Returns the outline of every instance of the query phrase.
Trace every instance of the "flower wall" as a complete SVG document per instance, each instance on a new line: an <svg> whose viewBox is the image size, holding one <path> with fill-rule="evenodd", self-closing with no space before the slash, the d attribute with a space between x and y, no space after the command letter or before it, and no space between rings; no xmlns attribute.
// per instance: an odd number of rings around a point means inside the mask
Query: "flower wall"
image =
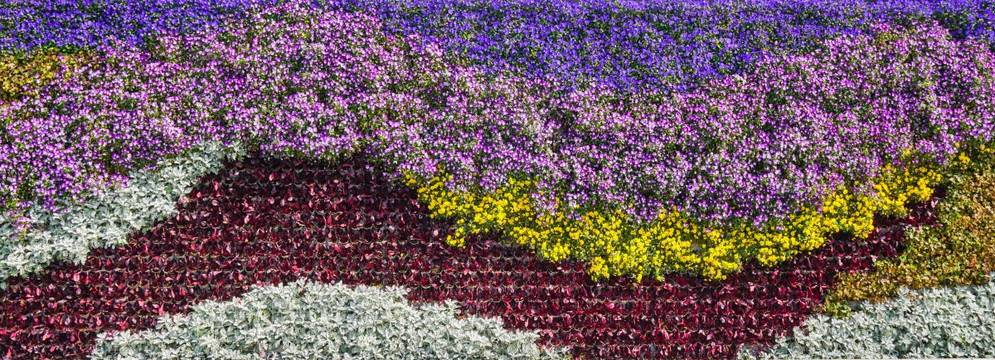
<svg viewBox="0 0 995 360"><path fill-rule="evenodd" d="M581 357L730 357L766 347L817 312L843 319L871 308L855 301L889 302L902 288L985 284L991 272L986 240L995 89L991 2L982 0L885 2L771 1L602 2L325 0L199 2L194 0L82 1L17 0L0 5L0 238L0 303L5 307L0 352L17 358L85 357L100 331L143 329L202 300L229 301L254 287L299 281L406 286L413 302L453 301L470 316L501 317L505 330L535 330L541 346L563 347Z"/></svg>

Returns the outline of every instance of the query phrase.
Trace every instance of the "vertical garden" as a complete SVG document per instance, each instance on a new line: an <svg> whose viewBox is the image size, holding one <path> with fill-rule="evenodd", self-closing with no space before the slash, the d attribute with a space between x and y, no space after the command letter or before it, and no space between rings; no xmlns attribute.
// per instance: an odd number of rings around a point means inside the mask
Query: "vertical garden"
<svg viewBox="0 0 995 360"><path fill-rule="evenodd" d="M995 356L995 207L995 2L984 0L837 1L353 0L12 0L0 5L0 354L4 359L299 358L667 358L910 358Z"/></svg>

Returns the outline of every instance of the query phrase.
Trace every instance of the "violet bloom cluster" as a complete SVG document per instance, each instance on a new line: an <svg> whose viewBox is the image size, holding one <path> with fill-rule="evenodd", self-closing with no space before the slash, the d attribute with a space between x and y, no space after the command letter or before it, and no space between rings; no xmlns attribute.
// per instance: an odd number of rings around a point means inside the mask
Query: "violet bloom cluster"
<svg viewBox="0 0 995 360"><path fill-rule="evenodd" d="M301 153L317 157L334 157L361 147L360 118L374 116L362 112L376 98L394 105L418 101L404 93L406 84L420 75L446 69L436 48L434 56L417 49L410 40L386 35L376 21L368 16L317 12L290 5L265 11L246 20L232 19L224 32L204 31L189 35L163 37L154 51L145 52L121 42L101 48L105 60L75 72L69 79L45 87L35 96L0 107L0 183L2 187L0 203L23 207L35 202L57 209L57 200L80 200L90 191L122 182L130 170L155 163L158 159L176 154L200 142L241 140L272 153ZM384 91L395 95L370 95Z"/></svg>
<svg viewBox="0 0 995 360"><path fill-rule="evenodd" d="M593 83L626 90L686 91L703 81L741 72L760 59L811 52L823 40L841 35L870 34L874 23L934 19L952 31L957 38L972 38L995 45L995 7L991 0L905 0L901 1L825 0L633 0L323 0L324 6L363 12L374 12L391 32L420 35L438 42L450 53L462 55L491 75L511 70L526 77L556 76L567 90Z"/></svg>
<svg viewBox="0 0 995 360"><path fill-rule="evenodd" d="M243 16L253 8L278 4L279 0L44 0L5 0L0 6L0 51L26 51L42 46L77 47L96 47L107 44L114 38L123 40L134 45L144 44L147 39L165 33L184 33L206 28L217 27L225 16L232 15Z"/></svg>
<svg viewBox="0 0 995 360"><path fill-rule="evenodd" d="M536 78L489 73L476 67L451 62L439 47L416 36L402 37L386 34L377 18L318 10L292 3L226 25L226 30L164 37L151 53L122 45L104 48L108 60L42 90L40 95L0 109L4 135L0 150L0 182L6 202L41 199L51 206L56 198L80 196L97 186L121 179L129 170L179 152L200 141L239 139L272 154L292 153L332 158L362 149L394 175L409 174L426 179L443 171L454 176L450 188L478 192L496 189L512 178L534 180L538 185L536 200L546 208L557 197L573 209L617 207L649 220L661 209L675 209L698 218L718 222L746 221L758 225L782 218L816 202L829 189L842 185L860 187L908 148L926 154L921 161L943 162L962 142L990 139L995 97L992 56L986 44L952 40L947 30L935 24L916 24L906 29L890 26L874 26L875 36L851 35L825 41L809 55L779 57L758 62L754 71L709 82L689 93L672 96L661 93L627 94L603 85L563 94L557 77Z"/></svg>
<svg viewBox="0 0 995 360"><path fill-rule="evenodd" d="M742 72L757 60L791 54L802 54L814 50L822 40L841 35L870 34L872 23L933 19L950 29L956 38L971 38L995 45L995 7L992 0L906 0L902 1L830 0L646 0L640 1L582 0L309 0L308 5L325 10L345 10L376 15L390 32L419 35L442 46L452 56L463 58L491 75L510 71L528 77L555 76L566 91L596 83L623 90L687 91L703 81ZM43 46L97 47L117 38L134 45L146 46L154 36L218 27L225 15L240 17L256 9L279 4L281 0L84 0L67 2L60 0L12 0L0 5L0 51L24 51Z"/></svg>
<svg viewBox="0 0 995 360"><path fill-rule="evenodd" d="M562 95L551 94L554 83L509 78L483 85L460 79L446 91L448 108L420 111L424 118L401 117L386 121L374 144L397 166L427 179L440 167L453 177L449 186L460 189L492 191L512 178L538 181L540 200L558 198L574 209L620 208L649 221L663 210L675 210L718 225L742 223L759 226L784 219L804 208L817 206L827 193L845 185L851 191L870 192L869 183L887 164L901 169L913 162L944 163L963 143L991 140L995 109L995 60L985 43L954 41L944 27L927 23L905 29L888 25L874 26L876 36L850 35L824 41L824 49L809 54L761 61L749 72L712 81L687 94L627 96L602 86ZM910 159L902 156L908 149L917 155Z"/></svg>

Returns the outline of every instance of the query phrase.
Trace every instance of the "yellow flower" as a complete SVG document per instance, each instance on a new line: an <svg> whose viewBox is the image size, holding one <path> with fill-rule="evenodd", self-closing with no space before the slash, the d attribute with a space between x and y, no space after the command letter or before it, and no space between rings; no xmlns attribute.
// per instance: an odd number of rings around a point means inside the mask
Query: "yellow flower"
<svg viewBox="0 0 995 360"><path fill-rule="evenodd" d="M555 215L545 213L536 206L530 195L535 189L532 181L509 180L507 185L489 194L455 194L444 189L443 183L452 177L442 173L422 183L409 176L405 179L416 188L420 200L426 203L433 217L456 216L458 227L455 234L447 239L447 243L457 246L464 246L463 234L502 230L515 243L533 248L540 255L552 261L560 261L572 257L590 262L589 273L595 279L629 274L639 281L645 274L656 277L672 272L692 272L710 279L724 279L728 273L736 271L744 259L755 258L765 265L773 265L804 251L815 249L823 245L827 235L840 231L850 231L862 237L873 229L874 213L901 214L907 201L925 201L932 193L930 186L942 177L933 169L919 167L897 171L888 164L873 184L875 195L853 194L845 186L827 195L820 208L806 208L790 217L782 229L756 229L747 225L723 228L712 228L673 209L661 211L651 223L643 224L631 220L619 208L609 212L593 210L584 212L576 221L565 216L570 209L564 208L560 199L555 199L557 210Z"/></svg>

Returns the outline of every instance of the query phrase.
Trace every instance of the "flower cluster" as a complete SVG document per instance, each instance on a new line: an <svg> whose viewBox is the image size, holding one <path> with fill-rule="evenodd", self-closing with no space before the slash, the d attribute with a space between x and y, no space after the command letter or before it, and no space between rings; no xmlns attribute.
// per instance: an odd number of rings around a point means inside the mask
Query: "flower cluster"
<svg viewBox="0 0 995 360"><path fill-rule="evenodd" d="M969 38L995 45L995 15L989 0L934 1L930 0L897 1L771 0L726 0L710 1L688 0L614 1L606 0L494 0L476 1L454 0L324 0L315 2L333 8L375 13L391 32L420 35L434 40L452 53L460 55L489 74L500 74L509 70L527 77L553 76L560 80L563 88L573 89L595 83L626 90L685 91L703 81L741 72L760 59L807 52L819 47L820 41L842 35L873 34L872 24L934 19L953 31L958 38Z"/></svg>
<svg viewBox="0 0 995 360"><path fill-rule="evenodd" d="M0 145L0 201L9 208L26 207L36 202L55 209L58 200L71 202L99 189L123 183L128 173L184 151L194 144L210 140L228 142L239 140L271 152L294 152L329 158L354 151L360 144L360 121L365 105L382 96L388 107L414 102L403 98L404 91L392 92L391 87L411 82L411 74L437 71L445 66L418 49L413 49L409 40L385 36L376 21L366 16L331 13L321 14L296 6L283 6L243 20L233 20L226 32L201 32L184 36L163 37L153 52L143 52L120 43L102 49L102 59L70 74L69 79L43 87L35 97L15 101L0 109L2 141Z"/></svg>
<svg viewBox="0 0 995 360"><path fill-rule="evenodd" d="M860 238L867 236L873 229L873 220L876 214L905 216L907 203L926 201L934 193L930 185L940 181L939 173L923 167L894 171L889 164L883 177L875 181L875 195L853 194L844 189L828 196L819 211L808 209L794 215L779 228L758 231L751 226L712 228L678 212L663 212L650 224L635 223L623 212L607 213L592 211L584 213L577 219L565 216L562 208L554 215L543 214L533 206L535 200L531 196L536 190L530 181L520 182L511 179L509 185L484 196L448 191L443 184L452 177L438 176L427 185L419 187L414 179L408 178L408 185L416 188L420 199L436 218L455 218L455 231L447 240L450 245L462 246L466 235L500 230L515 243L533 248L541 257L554 261L576 258L590 262L590 272L595 279L631 274L638 281L646 274L661 280L665 274L679 272L699 274L709 279L721 279L738 270L744 260L755 258L763 265L775 265L801 252L816 249L822 246L826 237L836 233L848 233Z"/></svg>
<svg viewBox="0 0 995 360"><path fill-rule="evenodd" d="M995 44L992 6L989 0L931 1L856 1L808 0L632 1L583 0L579 1L494 0L478 1L446 0L308 0L310 6L325 10L342 10L375 14L392 33L418 34L493 75L510 70L528 77L554 76L569 90L595 82L618 89L686 90L705 80L742 72L756 60L809 51L819 46L819 41L841 35L870 34L874 23L936 19L959 37ZM12 0L0 5L0 52L24 52L43 46L74 47L98 47L118 38L133 45L146 46L158 36L222 28L227 17L242 17L259 9L282 3L278 0L170 0L116 1L84 0L70 3L54 0Z"/></svg>
<svg viewBox="0 0 995 360"><path fill-rule="evenodd" d="M0 53L26 52L39 47L52 46L63 48L92 48L107 44L117 38L134 45L144 45L150 38L169 33L182 33L219 27L228 16L244 16L248 11L279 3L279 0L146 0L136 1L114 0L80 0L76 1L44 0L9 0L0 5Z"/></svg>
<svg viewBox="0 0 995 360"><path fill-rule="evenodd" d="M571 347L573 355L601 359L626 358L731 358L742 344L769 344L808 318L841 274L870 269L874 260L899 255L903 227L933 222L928 212L918 210L904 220L879 218L875 232L860 242L831 237L821 249L798 256L772 269L752 262L723 281L706 281L696 276L672 275L661 281L647 279L637 285L624 277L595 282L586 275L586 265L576 262L550 263L523 248L506 246L497 235L469 236L464 247L447 246L444 239L455 231L446 224L432 219L414 191L392 184L361 160L335 163L288 159L270 161L251 156L203 179L180 203L179 212L145 232L131 236L126 246L95 250L84 264L57 263L37 275L10 278L8 287L0 292L0 354L11 359L78 358L85 356L100 332L150 329L161 316L185 312L192 305L206 300L225 301L241 295L258 284L279 284L304 279L319 282L407 287L410 301L436 303L454 299L468 316L500 317L507 329L538 332L542 345Z"/></svg>
<svg viewBox="0 0 995 360"><path fill-rule="evenodd" d="M612 205L648 221L657 217L661 210L674 209L698 219L718 223L747 222L759 226L788 216L823 199L831 191L845 185L852 192L872 192L870 179L881 174L886 165L941 164L955 154L959 142L990 138L995 120L990 109L995 109L995 58L979 44L953 42L942 28L925 26L908 31L882 28L879 37L846 37L826 42L829 49L815 54L761 62L753 73L712 81L696 92L670 97L624 97L605 89L574 92L564 97L531 92L548 88L522 81L452 86L449 108L420 117L385 122L380 156L422 181L433 178L439 165L454 178L447 186L453 189L493 190L515 177L534 181L544 194L561 198L571 208ZM553 105L541 108L518 104L531 96ZM910 148L922 153L913 159L902 158Z"/></svg>
<svg viewBox="0 0 995 360"><path fill-rule="evenodd" d="M556 260L569 255L595 261L593 268L601 275L658 273L664 269L705 270L716 278L737 267L741 259L759 256L771 264L793 253L818 246L817 239L832 231L865 232L875 210L893 213L909 201L923 200L939 177L937 173L962 142L981 141L991 138L995 92L990 52L978 44L953 42L942 28L929 27L906 30L882 27L877 37L854 36L827 41L827 51L759 63L756 72L712 82L697 91L663 99L619 97L607 89L577 91L564 97L548 96L552 109L522 107L522 94L511 80L479 85L468 82L448 93L452 106L445 112L426 111L425 119L386 121L377 156L407 173L411 185L429 189L443 181L445 190L425 198L454 208L442 210L476 230L498 228ZM514 215L526 222L491 220L487 212L508 213L499 208L510 204L471 204L482 199L495 199L515 191L528 194L515 200L537 208ZM689 219L695 223L687 237L664 231L638 233L637 227L627 226L629 235L597 224L649 223L663 230ZM750 232L773 229L793 235L760 240ZM890 183L880 179L887 174L901 174ZM511 188L530 183L532 188L500 189L513 181ZM537 113L545 115L538 123L528 115ZM684 256L697 264L680 264ZM725 228L726 242L722 234L711 230ZM835 218L828 223L819 217Z"/></svg>

